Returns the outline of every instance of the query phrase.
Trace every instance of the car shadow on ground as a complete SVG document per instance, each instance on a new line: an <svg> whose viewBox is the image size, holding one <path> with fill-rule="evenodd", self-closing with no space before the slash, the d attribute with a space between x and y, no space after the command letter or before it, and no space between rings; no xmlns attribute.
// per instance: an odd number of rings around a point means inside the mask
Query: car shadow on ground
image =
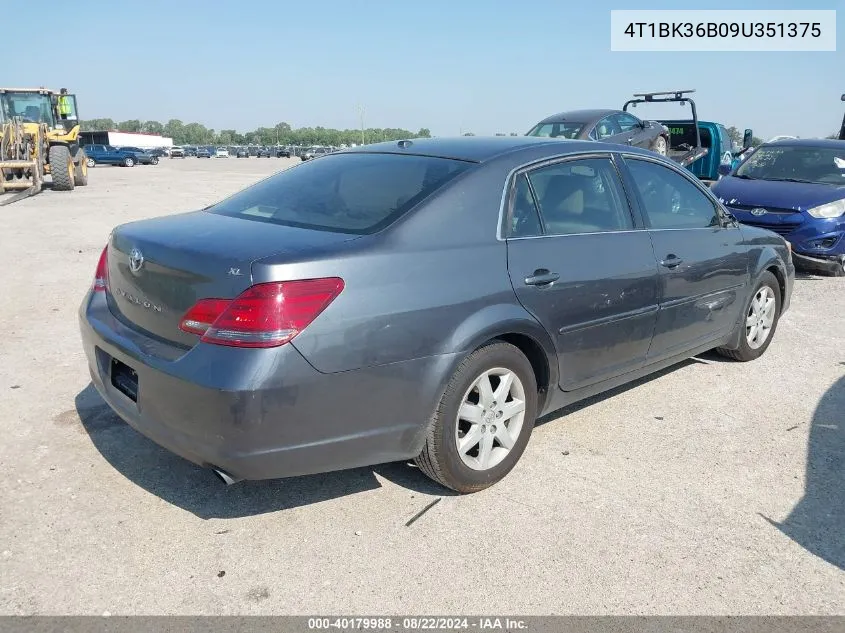
<svg viewBox="0 0 845 633"><path fill-rule="evenodd" d="M239 482L228 488L209 470L197 466L162 448L127 425L109 408L91 383L75 397L76 413L95 447L111 466L132 482L154 495L203 519L246 517L285 510L380 488L379 476L403 488L426 495L449 496L452 492L433 482L408 463L400 462L317 475L276 480Z"/></svg>
<svg viewBox="0 0 845 633"><path fill-rule="evenodd" d="M794 541L812 553L840 569L845 570L845 376L843 376L821 398L816 408L812 419L808 445L804 495L785 520L779 523L767 517L763 517Z"/></svg>

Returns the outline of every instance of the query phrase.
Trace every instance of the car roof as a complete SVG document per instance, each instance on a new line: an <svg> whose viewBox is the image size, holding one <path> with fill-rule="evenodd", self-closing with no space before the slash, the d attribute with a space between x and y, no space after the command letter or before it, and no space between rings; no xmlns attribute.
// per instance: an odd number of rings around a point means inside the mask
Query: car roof
<svg viewBox="0 0 845 633"><path fill-rule="evenodd" d="M833 139L783 139L764 143L763 146L790 146L811 147L837 149L845 151L845 141Z"/></svg>
<svg viewBox="0 0 845 633"><path fill-rule="evenodd" d="M542 137L521 136L497 137L448 137L424 138L385 142L339 150L335 154L362 153L386 153L427 156L460 160L479 163L490 161L506 154L511 154L521 151L528 151L545 146L551 150L550 155L589 151L621 151L650 154L651 152L630 146L622 146L592 141Z"/></svg>
<svg viewBox="0 0 845 633"><path fill-rule="evenodd" d="M558 113L545 118L539 122L541 124L559 122L566 122L568 121L587 124L609 115L621 112L620 110L608 109L585 109L581 110L575 110Z"/></svg>

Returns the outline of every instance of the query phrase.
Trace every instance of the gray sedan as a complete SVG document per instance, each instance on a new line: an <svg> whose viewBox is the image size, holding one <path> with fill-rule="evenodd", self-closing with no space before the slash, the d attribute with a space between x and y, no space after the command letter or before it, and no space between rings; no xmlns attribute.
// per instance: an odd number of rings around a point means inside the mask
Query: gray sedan
<svg viewBox="0 0 845 633"><path fill-rule="evenodd" d="M224 482L283 477L410 459L438 483L461 492L476 492L504 478L523 454L537 417L714 348L741 362L763 355L790 300L795 271L787 242L772 232L738 224L705 186L669 160L643 150L599 143L519 137L393 141L337 152L281 172L203 210L125 224L114 229L80 309L80 325L92 381L106 402L131 426L166 448L217 473Z"/></svg>
<svg viewBox="0 0 845 633"><path fill-rule="evenodd" d="M642 120L628 112L618 110L598 109L563 112L547 117L532 128L527 135L532 136L600 141L634 146L650 150L661 155L667 155L670 137L668 128L658 122Z"/></svg>

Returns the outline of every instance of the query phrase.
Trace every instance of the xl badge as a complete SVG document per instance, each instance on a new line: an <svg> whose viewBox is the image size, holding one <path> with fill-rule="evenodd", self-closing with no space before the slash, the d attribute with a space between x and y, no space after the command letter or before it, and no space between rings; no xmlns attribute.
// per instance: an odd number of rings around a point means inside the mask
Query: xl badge
<svg viewBox="0 0 845 633"><path fill-rule="evenodd" d="M751 214L758 217L766 214L767 212L768 211L764 208L758 207L751 210Z"/></svg>
<svg viewBox="0 0 845 633"><path fill-rule="evenodd" d="M144 259L143 255L139 249L133 248L129 255L129 267L131 272L135 273L139 272L144 263Z"/></svg>

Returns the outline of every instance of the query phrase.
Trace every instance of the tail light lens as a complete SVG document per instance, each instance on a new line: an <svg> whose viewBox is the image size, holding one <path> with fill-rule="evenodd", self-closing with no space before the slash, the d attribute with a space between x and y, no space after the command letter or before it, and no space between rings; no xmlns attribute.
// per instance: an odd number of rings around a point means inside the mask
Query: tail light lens
<svg viewBox="0 0 845 633"><path fill-rule="evenodd" d="M183 331L200 335L202 342L236 347L261 348L280 346L290 341L314 320L344 289L344 281L339 278L318 279L265 283L252 286L234 299L201 299L186 313L179 326Z"/></svg>
<svg viewBox="0 0 845 633"><path fill-rule="evenodd" d="M108 286L108 266L107 255L108 247L105 247L102 252L98 262L92 287L94 292L103 292L107 290Z"/></svg>

